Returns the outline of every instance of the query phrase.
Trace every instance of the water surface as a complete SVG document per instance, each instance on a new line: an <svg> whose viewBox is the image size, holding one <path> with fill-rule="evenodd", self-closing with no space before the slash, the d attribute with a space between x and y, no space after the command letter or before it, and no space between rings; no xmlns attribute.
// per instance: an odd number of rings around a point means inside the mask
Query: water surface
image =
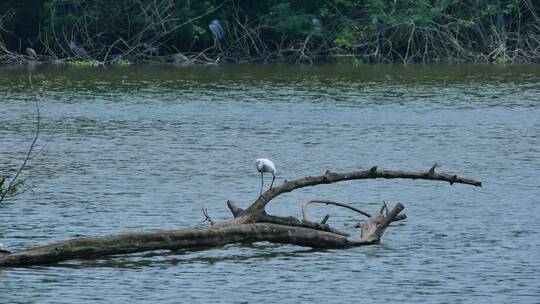
<svg viewBox="0 0 540 304"><path fill-rule="evenodd" d="M440 170L482 180L483 188L426 181L357 181L310 188L285 195L269 204L269 213L300 216L301 201L317 198L348 202L366 211L377 211L382 201L403 203L409 219L388 229L380 245L341 250L320 250L277 244L233 245L206 251L145 253L94 260L64 262L58 265L0 270L0 303L179 303L293 303L409 302L470 303L537 303L540 295L540 198L540 67L371 67L354 68L338 67L236 67L184 68L138 67L94 69L33 68L34 90L28 84L28 69L3 67L0 71L0 171L12 174L22 160L33 135L35 115L32 99L38 94L43 130L38 146L39 152L24 175L33 188L0 207L0 241L14 250L80 236L102 236L133 230L204 226L201 208L206 207L215 221L229 219L226 199L233 199L245 208L258 196L260 180L253 163L257 157L271 157L279 169L278 182L307 175L320 175L327 169L338 171L366 169L374 165L387 169L427 170L435 162L442 164ZM330 213L330 223L338 227L361 218L342 210L314 205L309 214L316 220Z"/></svg>

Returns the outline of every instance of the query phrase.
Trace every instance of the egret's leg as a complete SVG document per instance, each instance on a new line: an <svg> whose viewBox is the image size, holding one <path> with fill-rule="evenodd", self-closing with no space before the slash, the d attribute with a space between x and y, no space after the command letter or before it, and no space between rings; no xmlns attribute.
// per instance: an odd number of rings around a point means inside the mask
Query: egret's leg
<svg viewBox="0 0 540 304"><path fill-rule="evenodd" d="M261 172L261 186L260 195L262 195L263 188L264 184L263 176L263 172Z"/></svg>
<svg viewBox="0 0 540 304"><path fill-rule="evenodd" d="M272 173L273 177L271 184L270 189L272 189L273 184L275 180L275 175L276 174Z"/></svg>

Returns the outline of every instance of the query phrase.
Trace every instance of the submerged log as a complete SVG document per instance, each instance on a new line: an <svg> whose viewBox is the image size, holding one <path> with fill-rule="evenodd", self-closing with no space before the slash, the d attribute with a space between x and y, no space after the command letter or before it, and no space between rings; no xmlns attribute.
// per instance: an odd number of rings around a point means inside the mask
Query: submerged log
<svg viewBox="0 0 540 304"><path fill-rule="evenodd" d="M88 238L78 238L70 240L32 248L7 255L0 258L0 265L5 266L45 264L73 259L91 258L110 255L132 253L156 250L174 250L194 248L211 248L233 243L247 243L263 241L320 248L345 248L371 244L379 241L383 231L393 219L404 207L398 203L392 212L385 217L379 217L375 220L367 223L362 229L362 238L352 238L336 233L310 228L269 223L258 223L204 227L176 230L166 230L150 232L133 232L106 237Z"/></svg>
<svg viewBox="0 0 540 304"><path fill-rule="evenodd" d="M344 173L333 173L328 171L322 176L308 177L284 183L263 193L250 207L244 210L236 206L234 202L228 200L227 204L234 218L226 222L218 223L211 221L206 210L202 211L212 226L206 227L146 232L134 232L105 237L79 238L42 246L39 246L0 256L0 267L31 265L39 265L75 259L91 258L156 250L173 250L195 248L211 248L233 243L248 243L265 241L318 248L347 248L378 243L384 232L391 222L407 217L399 213L405 208L401 203L397 203L390 212L383 214L384 206L378 213L372 214L360 211L370 219L361 224L361 236L356 238L326 224L327 218L321 223L299 220L293 217L283 217L266 214L265 207L271 200L281 194L300 188L349 180L375 178L400 178L436 180L481 186L480 181L444 174L435 173L433 169L427 172L379 171L374 167L369 170ZM346 208L359 210L347 205ZM346 205L333 202L334 205Z"/></svg>

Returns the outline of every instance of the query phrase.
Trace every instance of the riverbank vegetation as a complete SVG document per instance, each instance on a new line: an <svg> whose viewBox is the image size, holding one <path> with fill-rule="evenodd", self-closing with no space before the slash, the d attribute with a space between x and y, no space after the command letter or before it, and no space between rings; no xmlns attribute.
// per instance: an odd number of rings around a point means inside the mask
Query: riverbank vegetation
<svg viewBox="0 0 540 304"><path fill-rule="evenodd" d="M86 1L30 0L0 0L0 63L28 63L37 62L60 63L75 61L78 66L106 64L155 63L172 63L180 65L229 63L295 63L342 62L353 65L368 63L394 63L441 62L460 63L465 62L506 64L540 62L540 3L532 0L363 0L328 0L250 1L246 0L204 1L181 0L117 1L95 0Z"/></svg>

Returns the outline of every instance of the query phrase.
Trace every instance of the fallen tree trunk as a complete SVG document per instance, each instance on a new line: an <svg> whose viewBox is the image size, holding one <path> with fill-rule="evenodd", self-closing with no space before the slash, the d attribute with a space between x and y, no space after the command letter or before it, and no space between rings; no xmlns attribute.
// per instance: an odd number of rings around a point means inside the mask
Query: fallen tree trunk
<svg viewBox="0 0 540 304"><path fill-rule="evenodd" d="M384 232L391 222L405 218L405 214L399 215L404 208L403 204L397 203L392 210L383 214L384 207L378 213L370 214L347 205L345 207L359 211L370 218L361 225L361 237L355 239L348 234L326 224L327 218L321 223L299 220L293 217L284 217L268 215L264 209L270 200L281 194L304 187L356 179L379 178L402 178L436 180L481 186L480 182L470 179L444 174L435 173L433 168L427 172L379 171L374 167L370 170L345 173L334 173L327 171L325 175L305 178L287 182L265 192L246 210L239 208L233 201L228 201L228 206L234 216L232 220L214 224L203 209L204 214L212 225L207 227L148 232L134 232L105 237L89 238L79 238L0 255L0 266L40 265L74 259L92 258L118 254L123 254L155 250L174 250L192 248L211 248L233 243L247 243L264 241L320 248L345 248L373 244L379 242ZM342 207L346 204L331 203Z"/></svg>

